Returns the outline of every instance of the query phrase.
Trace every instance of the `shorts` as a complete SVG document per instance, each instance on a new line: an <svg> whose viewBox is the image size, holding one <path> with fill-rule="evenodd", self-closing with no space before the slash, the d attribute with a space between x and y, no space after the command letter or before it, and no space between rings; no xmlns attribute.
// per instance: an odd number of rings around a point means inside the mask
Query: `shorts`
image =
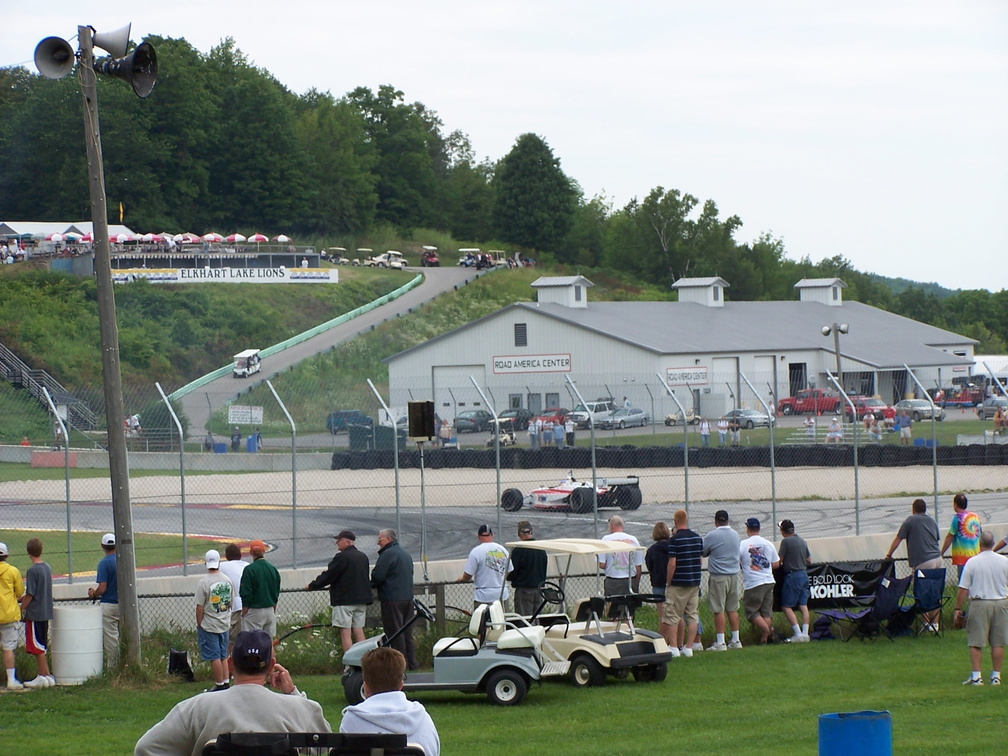
<svg viewBox="0 0 1008 756"><path fill-rule="evenodd" d="M209 632L200 627L197 628L198 644L202 660L206 661L223 660L228 657L228 647L229 633L225 632L217 633Z"/></svg>
<svg viewBox="0 0 1008 756"><path fill-rule="evenodd" d="M25 626L25 648L28 653L35 655L45 654L47 651L48 627L49 621L26 621Z"/></svg>
<svg viewBox="0 0 1008 756"><path fill-rule="evenodd" d="M242 631L258 630L262 630L268 634L271 638L275 638L277 629L276 618L276 612L274 607L266 607L262 608L253 608L243 609L245 613L242 618Z"/></svg>
<svg viewBox="0 0 1008 756"><path fill-rule="evenodd" d="M229 630L229 646L233 645L234 641L238 634L242 629L242 614L240 609L235 611L232 611Z"/></svg>
<svg viewBox="0 0 1008 756"><path fill-rule="evenodd" d="M339 605L331 607L332 611L332 617L331 622L332 626L343 629L356 628L363 628L365 624L366 612L366 605Z"/></svg>
<svg viewBox="0 0 1008 756"><path fill-rule="evenodd" d="M710 574L708 584L708 599L711 610L714 614L721 614L725 612L737 612L739 607L740 585L740 578L739 573L733 574Z"/></svg>
<svg viewBox="0 0 1008 756"><path fill-rule="evenodd" d="M940 569L944 567L944 560L940 557L936 557L936 558L924 561L912 567L913 571L928 569Z"/></svg>
<svg viewBox="0 0 1008 756"><path fill-rule="evenodd" d="M0 625L0 649L7 651L12 651L17 650L19 638L19 623L14 622Z"/></svg>
<svg viewBox="0 0 1008 756"><path fill-rule="evenodd" d="M767 619L772 618L772 607L774 583L767 583L745 590L743 597L743 607L746 619L751 622L759 615Z"/></svg>
<svg viewBox="0 0 1008 756"><path fill-rule="evenodd" d="M783 578L781 594L781 608L807 607L810 594L809 580L806 570L788 572Z"/></svg>
<svg viewBox="0 0 1008 756"><path fill-rule="evenodd" d="M680 620L684 619L689 623L695 623L699 621L698 609L699 593L699 586L667 586L666 591L666 601L662 606L661 621L672 626L677 626Z"/></svg>
<svg viewBox="0 0 1008 756"><path fill-rule="evenodd" d="M971 599L967 621L967 645L971 647L980 648L988 646L997 647L1008 646L1008 599L990 600Z"/></svg>
<svg viewBox="0 0 1008 756"><path fill-rule="evenodd" d="M900 430L900 439L911 439L911 427L902 427Z"/></svg>

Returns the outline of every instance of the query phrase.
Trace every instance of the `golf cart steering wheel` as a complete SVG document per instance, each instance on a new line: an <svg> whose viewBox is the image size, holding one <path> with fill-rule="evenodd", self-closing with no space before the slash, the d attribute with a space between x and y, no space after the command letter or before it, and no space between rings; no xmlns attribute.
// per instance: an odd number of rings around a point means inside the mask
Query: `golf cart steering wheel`
<svg viewBox="0 0 1008 756"><path fill-rule="evenodd" d="M565 602L565 595L563 590L558 583L548 581L544 581L539 585L537 589L540 601L530 620L534 621L545 607L549 604L554 604L559 606L563 606Z"/></svg>
<svg viewBox="0 0 1008 756"><path fill-rule="evenodd" d="M414 605L417 612L424 620L431 623L435 623L436 619L434 615L426 605L418 599L414 597Z"/></svg>

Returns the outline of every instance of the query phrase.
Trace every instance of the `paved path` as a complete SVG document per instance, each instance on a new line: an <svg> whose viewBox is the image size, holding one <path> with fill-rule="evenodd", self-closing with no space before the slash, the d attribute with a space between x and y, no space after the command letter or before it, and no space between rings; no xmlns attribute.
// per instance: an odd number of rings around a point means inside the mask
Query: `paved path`
<svg viewBox="0 0 1008 756"><path fill-rule="evenodd" d="M179 403L189 419L190 437L201 437L205 435L211 408L219 408L245 390L277 375L302 361L333 348L385 322L422 305L442 294L464 285L479 275L473 269L457 267L423 268L424 282L402 296L362 315L270 357L263 362L263 370L250 381L235 378L230 374L221 377L182 398ZM409 269L412 275L420 271L415 269Z"/></svg>

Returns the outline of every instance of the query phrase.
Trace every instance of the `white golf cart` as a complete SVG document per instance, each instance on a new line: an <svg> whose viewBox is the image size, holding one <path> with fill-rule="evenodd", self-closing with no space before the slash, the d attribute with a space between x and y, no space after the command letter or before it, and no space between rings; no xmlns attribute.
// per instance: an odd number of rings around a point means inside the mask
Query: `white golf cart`
<svg viewBox="0 0 1008 756"><path fill-rule="evenodd" d="M506 620L518 627L543 628L542 656L550 662L569 662L569 678L576 687L603 685L607 675L624 676L630 671L637 682L661 682L667 677L667 665L672 657L668 645L659 633L633 626L633 614L642 604L656 601L652 595L629 592L619 596L585 598L577 601L571 617L565 612L544 614L543 609L550 604L565 606L564 592L558 583L546 582L540 586L540 606L530 618L523 618L517 615L507 615ZM567 582L573 565L580 570L596 570L598 556L644 549L620 542L597 539L564 538L509 542L508 549L527 548L544 551L556 558L560 584Z"/></svg>
<svg viewBox="0 0 1008 756"><path fill-rule="evenodd" d="M260 349L247 349L233 356L233 376L237 378L240 377L246 377L261 370Z"/></svg>
<svg viewBox="0 0 1008 756"><path fill-rule="evenodd" d="M568 664L561 662L550 662L544 658L540 648L546 629L523 621L517 625L507 621L501 603L496 601L488 605L480 605L473 611L466 635L441 638L433 646L434 672L410 672L404 682L403 691L446 690L473 693L484 692L491 703L504 706L518 705L524 700L530 683L551 675L561 676L567 673ZM361 659L366 652L377 647L389 645L401 630L390 638L384 634L356 643L344 653L342 683L346 700L353 705L364 700ZM407 626L421 617L432 624L436 618L423 603L414 598L416 613Z"/></svg>

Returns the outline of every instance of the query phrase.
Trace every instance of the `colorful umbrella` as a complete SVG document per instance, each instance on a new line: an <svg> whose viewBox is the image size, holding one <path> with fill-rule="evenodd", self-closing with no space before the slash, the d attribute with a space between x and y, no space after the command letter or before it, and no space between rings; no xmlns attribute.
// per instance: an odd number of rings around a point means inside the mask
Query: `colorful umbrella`
<svg viewBox="0 0 1008 756"><path fill-rule="evenodd" d="M141 236L141 241L148 243L159 243L163 241L163 239L160 235L152 233L148 233Z"/></svg>
<svg viewBox="0 0 1008 756"><path fill-rule="evenodd" d="M201 242L201 237L190 232L186 232L177 235L172 238L176 241L185 244L197 244Z"/></svg>
<svg viewBox="0 0 1008 756"><path fill-rule="evenodd" d="M115 241L121 244L129 241L133 238L130 234L120 233L115 237Z"/></svg>
<svg viewBox="0 0 1008 756"><path fill-rule="evenodd" d="M290 242L291 240L288 236L281 234L275 238L275 241L279 242L284 243Z"/></svg>
<svg viewBox="0 0 1008 756"><path fill-rule="evenodd" d="M65 238L63 234L57 233L53 233L46 235L45 241L59 242L64 241Z"/></svg>
<svg viewBox="0 0 1008 756"><path fill-rule="evenodd" d="M92 232L88 232L82 236L80 240L82 242L89 243L93 243L93 236Z"/></svg>
<svg viewBox="0 0 1008 756"><path fill-rule="evenodd" d="M215 232L209 232L202 237L202 241L213 242L219 242L223 241L223 237L219 234Z"/></svg>
<svg viewBox="0 0 1008 756"><path fill-rule="evenodd" d="M226 241L230 243L242 242L246 241L246 237L239 233L235 233L226 237Z"/></svg>
<svg viewBox="0 0 1008 756"><path fill-rule="evenodd" d="M248 237L248 241L254 243L268 242L270 238L260 233L256 233Z"/></svg>
<svg viewBox="0 0 1008 756"><path fill-rule="evenodd" d="M74 241L74 242L78 241L82 238L82 234L75 232L68 232L64 235L67 240Z"/></svg>

